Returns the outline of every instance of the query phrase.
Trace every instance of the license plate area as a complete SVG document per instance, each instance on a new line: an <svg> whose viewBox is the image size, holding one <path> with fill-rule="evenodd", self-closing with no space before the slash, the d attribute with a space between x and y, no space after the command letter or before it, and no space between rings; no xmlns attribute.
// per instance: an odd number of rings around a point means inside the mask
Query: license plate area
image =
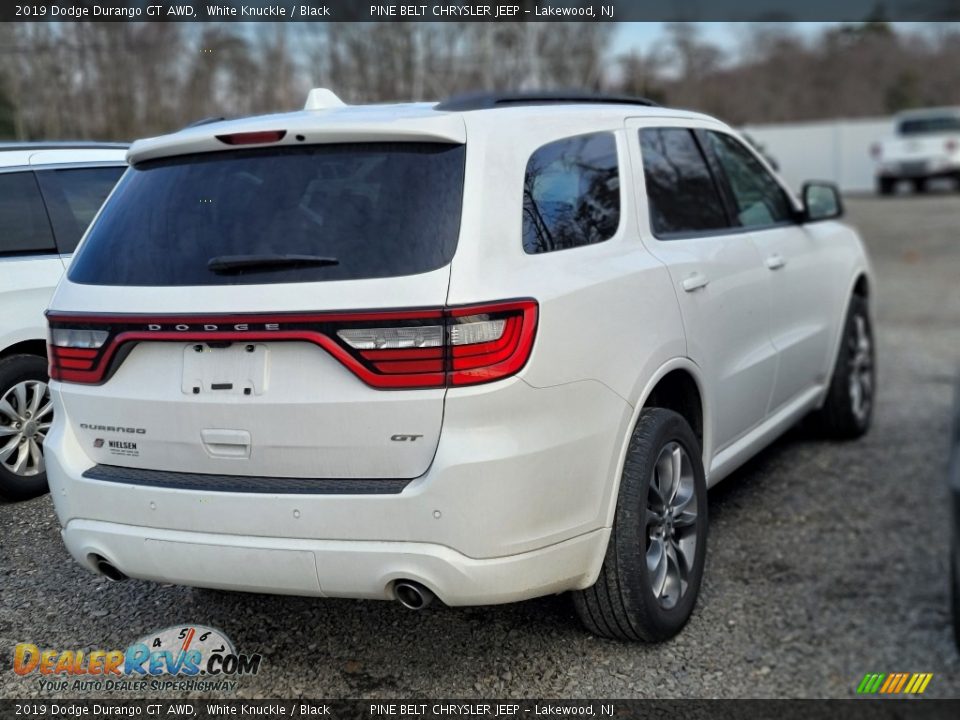
<svg viewBox="0 0 960 720"><path fill-rule="evenodd" d="M190 395L260 395L266 391L269 353L266 344L244 343L232 343L227 345L195 343L183 347L182 393Z"/></svg>

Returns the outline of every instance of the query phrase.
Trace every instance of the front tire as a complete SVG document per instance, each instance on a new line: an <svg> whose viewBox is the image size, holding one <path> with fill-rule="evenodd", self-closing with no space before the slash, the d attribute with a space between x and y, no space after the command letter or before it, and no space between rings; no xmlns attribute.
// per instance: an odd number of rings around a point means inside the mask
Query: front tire
<svg viewBox="0 0 960 720"><path fill-rule="evenodd" d="M573 594L575 608L585 627L595 635L620 640L658 642L676 635L688 621L696 602L704 569L707 533L707 495L700 445L686 420L674 411L649 407L642 411L631 438L621 480L614 522L604 561L597 581L591 587Z"/></svg>
<svg viewBox="0 0 960 720"><path fill-rule="evenodd" d="M919 179L915 179L912 184L914 192L918 194L922 194L927 192L928 188L928 180L925 178L921 178Z"/></svg>
<svg viewBox="0 0 960 720"><path fill-rule="evenodd" d="M889 196L893 194L896 188L896 180L889 178L877 178L877 193L883 196Z"/></svg>
<svg viewBox="0 0 960 720"><path fill-rule="evenodd" d="M855 439L865 434L869 429L872 419L876 381L875 368L874 343L867 300L855 294L851 299L827 397L822 408L814 414L813 419L822 431L829 437L840 439Z"/></svg>
<svg viewBox="0 0 960 720"><path fill-rule="evenodd" d="M11 500L22 500L34 497L47 491L47 481L41 446L52 422L52 406L49 395L46 359L37 356L21 354L0 359L0 495Z"/></svg>

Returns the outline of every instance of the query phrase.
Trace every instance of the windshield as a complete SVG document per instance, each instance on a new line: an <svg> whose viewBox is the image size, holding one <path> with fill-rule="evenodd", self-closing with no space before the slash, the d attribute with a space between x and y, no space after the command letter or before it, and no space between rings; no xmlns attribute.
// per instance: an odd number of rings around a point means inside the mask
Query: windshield
<svg viewBox="0 0 960 720"><path fill-rule="evenodd" d="M71 264L69 277L72 282L108 285L153 286L308 282L412 275L448 265L456 249L461 211L465 150L463 145L406 142L333 144L196 154L140 163L125 175ZM226 256L277 256L320 256L337 260L329 263L261 263L227 273L213 271L209 261Z"/></svg>

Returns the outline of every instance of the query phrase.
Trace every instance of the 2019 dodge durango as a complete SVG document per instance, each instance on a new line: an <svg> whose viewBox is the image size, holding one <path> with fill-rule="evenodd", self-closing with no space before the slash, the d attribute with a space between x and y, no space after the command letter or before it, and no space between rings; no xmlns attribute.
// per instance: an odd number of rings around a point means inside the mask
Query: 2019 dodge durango
<svg viewBox="0 0 960 720"><path fill-rule="evenodd" d="M707 533L707 490L810 412L834 437L857 438L869 428L875 387L870 266L857 233L837 220L843 207L833 186L809 183L798 200L738 134L714 118L619 97L473 94L435 103L346 107L328 90L314 90L302 112L210 123L132 144L127 172L83 242L48 311L55 422L45 444L52 492L65 544L79 564L102 574L233 590L397 600L419 609L435 596L449 605L502 603L571 590L585 626L604 637L653 641L673 636L690 617L703 576Z"/></svg>

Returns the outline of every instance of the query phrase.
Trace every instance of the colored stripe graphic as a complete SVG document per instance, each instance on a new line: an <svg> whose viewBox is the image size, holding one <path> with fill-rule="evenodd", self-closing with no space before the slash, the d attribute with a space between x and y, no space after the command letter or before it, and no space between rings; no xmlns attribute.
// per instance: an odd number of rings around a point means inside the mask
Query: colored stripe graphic
<svg viewBox="0 0 960 720"><path fill-rule="evenodd" d="M857 689L857 694L871 694L875 693L879 690L881 682L885 679L885 674L867 673L864 677Z"/></svg>
<svg viewBox="0 0 960 720"><path fill-rule="evenodd" d="M856 694L922 694L933 677L933 673L866 673L863 677L856 690Z"/></svg>

